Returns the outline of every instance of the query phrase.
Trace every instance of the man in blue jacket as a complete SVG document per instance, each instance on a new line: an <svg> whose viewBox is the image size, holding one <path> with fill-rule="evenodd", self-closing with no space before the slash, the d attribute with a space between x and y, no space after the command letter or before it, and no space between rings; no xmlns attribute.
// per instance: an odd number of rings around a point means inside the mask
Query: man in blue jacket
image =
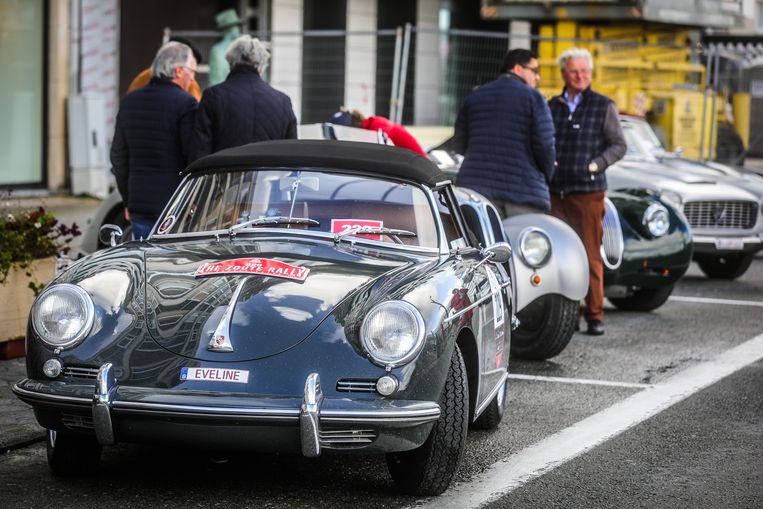
<svg viewBox="0 0 763 509"><path fill-rule="evenodd" d="M197 107L196 99L187 92L194 79L197 64L190 47L179 42L168 42L160 48L152 64L152 77L148 86L139 89L125 96L120 104L111 151L112 171L116 178L117 186L125 204L125 218L132 222L134 239L146 238L180 181L180 172L188 163L194 118Z"/></svg>
<svg viewBox="0 0 763 509"><path fill-rule="evenodd" d="M503 73L499 78L473 91L466 97L455 124L454 149L465 156L457 178L457 185L473 189L489 198L505 217L530 212L546 213L551 209L548 184L554 173L555 151L554 128L549 108L543 96L535 88L539 79L538 60L531 51L524 49L509 50L504 59Z"/></svg>

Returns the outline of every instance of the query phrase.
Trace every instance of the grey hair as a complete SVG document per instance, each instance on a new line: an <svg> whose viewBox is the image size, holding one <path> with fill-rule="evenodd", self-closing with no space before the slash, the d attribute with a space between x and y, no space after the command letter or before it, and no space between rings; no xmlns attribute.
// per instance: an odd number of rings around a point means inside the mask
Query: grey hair
<svg viewBox="0 0 763 509"><path fill-rule="evenodd" d="M565 70L567 62L571 60L578 58L582 58L586 60L590 70L593 70L593 59L591 53L587 49L581 48L572 48L565 51L558 57L557 61L559 65L561 70Z"/></svg>
<svg viewBox="0 0 763 509"><path fill-rule="evenodd" d="M232 69L235 65L247 65L255 68L258 72L262 73L267 66L270 56L268 49L268 44L250 35L246 34L238 37L230 44L224 56Z"/></svg>
<svg viewBox="0 0 763 509"><path fill-rule="evenodd" d="M151 67L152 76L171 80L175 78L175 68L179 66L186 66L192 54L191 48L183 43L172 41L165 44L158 50Z"/></svg>

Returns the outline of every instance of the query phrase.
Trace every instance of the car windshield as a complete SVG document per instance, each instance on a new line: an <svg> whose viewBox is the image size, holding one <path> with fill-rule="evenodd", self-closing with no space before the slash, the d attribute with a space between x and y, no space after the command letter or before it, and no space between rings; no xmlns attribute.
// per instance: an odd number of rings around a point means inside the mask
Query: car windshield
<svg viewBox="0 0 763 509"><path fill-rule="evenodd" d="M645 141L640 130L631 123L627 123L622 125L627 147L626 157L633 159L637 159L651 161L656 161L656 154L657 148L652 146L649 142Z"/></svg>
<svg viewBox="0 0 763 509"><path fill-rule="evenodd" d="M349 230L356 231L338 237L401 243L412 246L434 248L438 246L438 231L430 203L423 189L412 184L365 176L304 169L294 170L250 170L220 171L192 176L181 184L166 212L157 223L156 236L222 231L229 235L237 235L263 228L276 228L325 232L333 237ZM391 230L404 230L405 234L385 235Z"/></svg>

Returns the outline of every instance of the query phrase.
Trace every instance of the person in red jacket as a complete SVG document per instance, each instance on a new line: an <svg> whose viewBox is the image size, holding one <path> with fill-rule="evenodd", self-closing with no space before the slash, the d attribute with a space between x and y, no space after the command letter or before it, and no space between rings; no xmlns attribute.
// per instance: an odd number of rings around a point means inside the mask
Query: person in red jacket
<svg viewBox="0 0 763 509"><path fill-rule="evenodd" d="M335 124L356 127L375 131L380 130L386 134L395 146L406 148L426 157L428 156L413 136L400 124L394 122L382 116L376 116L366 117L357 110L348 111L344 109L340 109L332 118L330 122Z"/></svg>

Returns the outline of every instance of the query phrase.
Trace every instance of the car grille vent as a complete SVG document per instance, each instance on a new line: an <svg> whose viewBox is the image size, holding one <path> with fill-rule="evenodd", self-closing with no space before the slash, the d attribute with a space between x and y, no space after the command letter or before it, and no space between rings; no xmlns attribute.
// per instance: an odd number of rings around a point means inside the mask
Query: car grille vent
<svg viewBox="0 0 763 509"><path fill-rule="evenodd" d="M622 231L618 213L616 208L609 198L605 198L605 215L603 221L603 234L601 250L601 256L606 267L612 270L617 269L622 262L622 258L624 249L624 243Z"/></svg>
<svg viewBox="0 0 763 509"><path fill-rule="evenodd" d="M376 431L369 429L328 430L325 429L320 431L319 438L322 447L329 448L350 448L360 446L364 446L373 442L376 438Z"/></svg>
<svg viewBox="0 0 763 509"><path fill-rule="evenodd" d="M93 421L92 416L73 414L65 412L61 414L61 420L63 424L67 427L71 429L94 429Z"/></svg>
<svg viewBox="0 0 763 509"><path fill-rule="evenodd" d="M96 367L70 366L65 366L63 370L63 374L65 377L82 378L95 380L100 369Z"/></svg>
<svg viewBox="0 0 763 509"><path fill-rule="evenodd" d="M336 387L337 392L376 392L376 380L372 379L338 379Z"/></svg>
<svg viewBox="0 0 763 509"><path fill-rule="evenodd" d="M754 227L758 211L758 204L750 201L696 201L685 203L683 210L691 227L696 228L741 229L750 229Z"/></svg>

